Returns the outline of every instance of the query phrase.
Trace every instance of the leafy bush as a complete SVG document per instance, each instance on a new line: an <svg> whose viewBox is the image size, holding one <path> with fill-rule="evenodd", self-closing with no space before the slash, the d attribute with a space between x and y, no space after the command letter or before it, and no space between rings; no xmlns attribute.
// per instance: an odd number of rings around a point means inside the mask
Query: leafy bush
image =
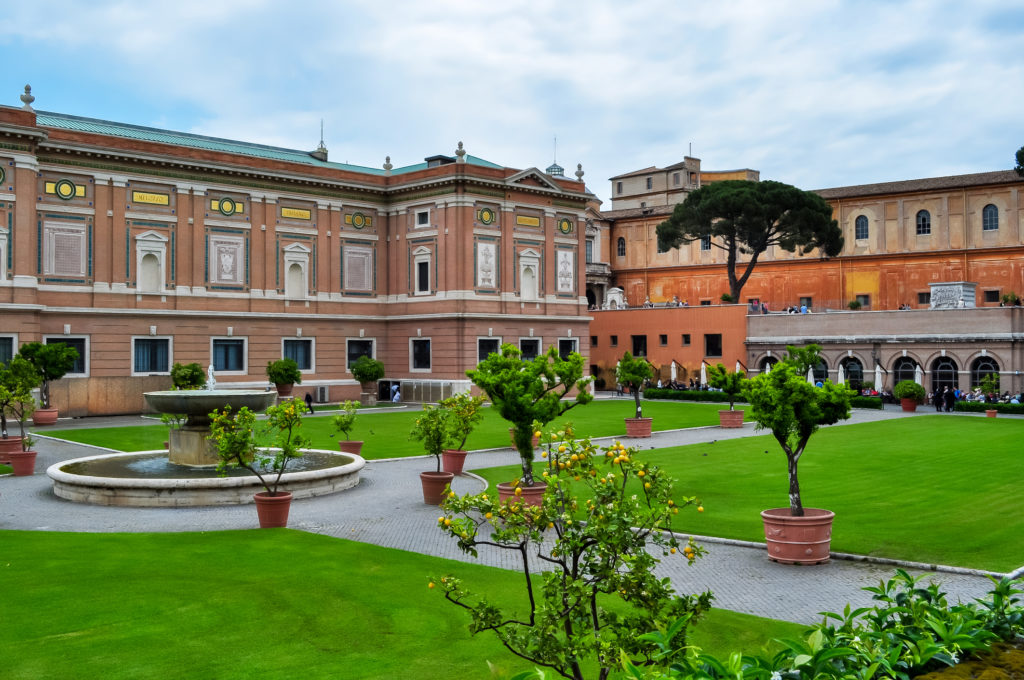
<svg viewBox="0 0 1024 680"><path fill-rule="evenodd" d="M289 358L282 358L274 361L268 362L266 369L266 374L271 383L278 385L282 385L301 384L301 371L296 361Z"/></svg>
<svg viewBox="0 0 1024 680"><path fill-rule="evenodd" d="M894 397L898 399L911 399L920 404L924 402L926 393L923 387L912 380L903 380L895 385L893 392Z"/></svg>
<svg viewBox="0 0 1024 680"><path fill-rule="evenodd" d="M339 409L343 412L334 416L332 420L333 431L344 435L346 440L350 440L350 433L354 426L357 415L357 410L361 404L357 401L347 400L339 405Z"/></svg>
<svg viewBox="0 0 1024 680"><path fill-rule="evenodd" d="M41 378L40 396L41 408L50 408L49 382L62 378L73 366L79 355L77 350L62 343L49 343L31 342L23 344L18 353L33 365Z"/></svg>
<svg viewBox="0 0 1024 680"><path fill-rule="evenodd" d="M743 391L746 378L744 371L729 372L723 364L719 363L708 370L709 385L719 390L725 395L729 402L729 409L733 410L736 399Z"/></svg>
<svg viewBox="0 0 1024 680"><path fill-rule="evenodd" d="M647 388L644 392L644 397L648 399L656 399L703 402L723 402L729 400L722 392L712 391L684 390L676 390L664 388ZM745 400L737 397L736 402L745 403Z"/></svg>
<svg viewBox="0 0 1024 680"><path fill-rule="evenodd" d="M995 410L1000 413L1009 414L1024 414L1024 404L993 403L958 401L954 407L954 411L967 412L983 412L989 410Z"/></svg>
<svg viewBox="0 0 1024 680"><path fill-rule="evenodd" d="M874 409L879 410L883 409L883 402L880 397L862 396L853 396L850 401L851 407L856 408Z"/></svg>
<svg viewBox="0 0 1024 680"><path fill-rule="evenodd" d="M626 352L616 366L616 376L619 384L628 386L635 401L635 418L642 418L642 409L640 401L640 391L644 383L652 378L653 373L651 366L644 357L633 357L631 353Z"/></svg>
<svg viewBox="0 0 1024 680"><path fill-rule="evenodd" d="M854 311L862 309L862 303L858 300L854 299L854 300L849 301L847 305L849 309Z"/></svg>
<svg viewBox="0 0 1024 680"><path fill-rule="evenodd" d="M351 371L355 379L362 385L375 382L384 377L385 373L385 368L383 363L366 355L362 355L351 365Z"/></svg>
<svg viewBox="0 0 1024 680"><path fill-rule="evenodd" d="M206 374L199 363L192 363L186 364L176 363L171 368L170 375L174 388L180 390L186 390L201 389L205 386L207 377Z"/></svg>

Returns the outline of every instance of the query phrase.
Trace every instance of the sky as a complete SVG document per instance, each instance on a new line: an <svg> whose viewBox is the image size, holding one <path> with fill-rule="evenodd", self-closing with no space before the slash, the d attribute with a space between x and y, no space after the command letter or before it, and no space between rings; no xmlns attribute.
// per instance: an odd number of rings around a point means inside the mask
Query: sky
<svg viewBox="0 0 1024 680"><path fill-rule="evenodd" d="M436 0L424 1L180 0L160 2L6 0L0 8L0 105L17 106L25 84L32 84L36 109L306 150L317 147L322 119L330 160L380 168L388 155L397 168L436 154L452 154L461 140L469 153L512 168L547 167L556 157L570 178L580 162L588 186L610 210L608 177L652 166L664 167L693 154L706 170L755 169L765 178L813 189L1013 168L1015 151L1024 144L1024 0L841 1L835 0L604 1Z"/></svg>

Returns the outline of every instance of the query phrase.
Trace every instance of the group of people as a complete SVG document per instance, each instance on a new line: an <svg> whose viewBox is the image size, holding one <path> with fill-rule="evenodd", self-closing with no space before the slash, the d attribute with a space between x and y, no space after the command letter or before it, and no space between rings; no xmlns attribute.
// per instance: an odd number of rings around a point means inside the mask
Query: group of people
<svg viewBox="0 0 1024 680"><path fill-rule="evenodd" d="M679 296L673 296L672 300L665 302L664 306L669 308L676 307L689 307L688 301L680 301ZM643 308L653 308L656 306L654 302L653 303L648 295L643 304Z"/></svg>
<svg viewBox="0 0 1024 680"><path fill-rule="evenodd" d="M806 305L800 305L799 307L795 306L791 306L786 308L786 313L791 314L807 314L811 313L811 309Z"/></svg>
<svg viewBox="0 0 1024 680"><path fill-rule="evenodd" d="M984 403L1008 403L1017 404L1021 403L1022 394L1012 395L1005 391L1001 396L993 392L985 394L979 386L972 391L946 387L929 394L929 400L939 412L952 412L957 401Z"/></svg>

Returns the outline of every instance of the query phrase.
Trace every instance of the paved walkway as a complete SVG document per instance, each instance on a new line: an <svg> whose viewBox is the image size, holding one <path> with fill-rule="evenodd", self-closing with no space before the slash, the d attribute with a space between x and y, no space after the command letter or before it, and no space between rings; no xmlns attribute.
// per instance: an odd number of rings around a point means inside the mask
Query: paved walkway
<svg viewBox="0 0 1024 680"><path fill-rule="evenodd" d="M844 560L813 567L780 566L768 560L763 548L708 540L708 555L690 568L682 558L664 559L658 571L671 578L678 592L714 591L717 607L801 623L820 622L819 611L841 611L847 602L857 606L870 605L870 597L862 589L890 576L894 567ZM439 511L422 503L418 474L433 463L418 457L383 461L369 461L356 488L335 495L297 501L292 506L289 527L296 529L462 561L477 561L459 552L454 542L435 527ZM166 509L120 508L76 504L56 498L44 469L55 462L97 453L95 449L52 439L39 439L37 474L31 477L8 477L0 480L0 529L61 531L126 532L163 531L209 531L255 528L256 518L253 506ZM738 430L725 430L715 427L656 433L650 440L619 440L645 448L657 448L755 435L753 424ZM952 596L967 600L984 595L991 583L982 575L940 572L933 575ZM467 469L518 463L518 457L510 448L472 453L467 459ZM153 423L138 416L69 421L76 426L90 427ZM896 409L881 411L855 410L849 424L906 416ZM483 549L478 562L500 567L517 568L510 556ZM453 486L458 493L481 491L484 484L468 474L456 479Z"/></svg>

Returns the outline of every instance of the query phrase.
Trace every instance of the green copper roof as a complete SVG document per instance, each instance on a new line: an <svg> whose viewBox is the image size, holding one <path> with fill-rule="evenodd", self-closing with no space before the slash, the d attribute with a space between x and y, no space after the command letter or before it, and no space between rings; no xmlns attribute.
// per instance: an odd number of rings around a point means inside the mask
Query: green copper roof
<svg viewBox="0 0 1024 680"><path fill-rule="evenodd" d="M219 152L229 153L301 164L378 175L384 175L383 169L318 160L305 151L277 147L173 131L50 112L38 111L36 119L39 126L145 141ZM504 167L480 158L466 154L467 163L478 166L492 168ZM425 169L428 165L424 162L393 169L391 174L401 174Z"/></svg>

